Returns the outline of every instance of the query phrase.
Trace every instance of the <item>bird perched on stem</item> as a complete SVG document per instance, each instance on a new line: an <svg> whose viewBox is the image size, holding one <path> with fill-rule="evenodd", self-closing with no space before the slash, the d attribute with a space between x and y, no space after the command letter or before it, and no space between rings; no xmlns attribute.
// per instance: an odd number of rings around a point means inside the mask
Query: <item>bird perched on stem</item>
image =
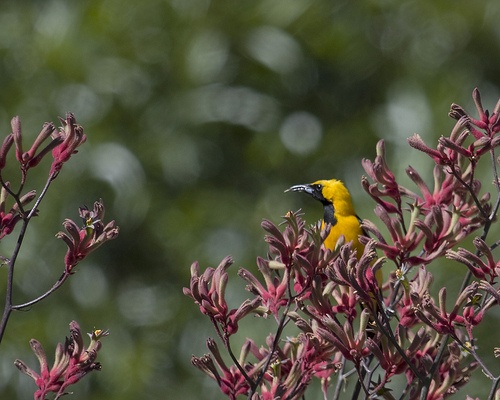
<svg viewBox="0 0 500 400"><path fill-rule="evenodd" d="M343 235L346 242L352 242L352 247L357 253L358 260L363 255L364 245L360 243L359 236L364 234L361 224L361 219L356 215L350 193L340 180L333 179L329 180L319 180L310 184L295 185L285 191L305 192L323 204L324 214L321 229L327 224L331 225L330 231L324 242L325 247L334 251L338 240ZM366 374L366 370L362 369L360 373L360 379L357 384L352 398L357 398L361 388L361 384ZM380 289L382 281L382 273L380 269L375 272L375 276ZM378 309L376 299L373 297L373 310ZM372 332L367 335L374 339L374 333Z"/></svg>
<svg viewBox="0 0 500 400"><path fill-rule="evenodd" d="M360 224L362 222L355 212L350 193L345 186L340 180L333 179L329 180L319 180L310 184L295 185L285 191L305 192L323 204L324 212L322 230L327 223L331 225L330 233L324 242L326 248L333 250L340 236L343 235L346 242L352 242L352 248L356 250L358 258L362 255L364 247L359 241L359 236L364 234Z"/></svg>

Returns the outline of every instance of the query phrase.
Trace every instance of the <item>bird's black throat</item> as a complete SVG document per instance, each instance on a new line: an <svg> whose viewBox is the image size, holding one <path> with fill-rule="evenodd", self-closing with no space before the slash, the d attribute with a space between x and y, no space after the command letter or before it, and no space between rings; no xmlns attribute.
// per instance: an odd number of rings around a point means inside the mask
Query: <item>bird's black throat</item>
<svg viewBox="0 0 500 400"><path fill-rule="evenodd" d="M335 217L335 211L334 207L332 203L327 203L329 204L324 204L324 222L332 225L333 226L337 223L337 219Z"/></svg>

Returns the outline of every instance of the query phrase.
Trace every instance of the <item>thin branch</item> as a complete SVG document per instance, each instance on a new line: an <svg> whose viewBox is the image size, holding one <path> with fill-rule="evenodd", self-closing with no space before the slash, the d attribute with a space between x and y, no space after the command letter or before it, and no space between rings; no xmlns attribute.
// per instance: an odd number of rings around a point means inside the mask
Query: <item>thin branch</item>
<svg viewBox="0 0 500 400"><path fill-rule="evenodd" d="M482 371L486 377L487 377L492 380L496 379L494 375L493 374L484 363L475 350L474 346L473 345L469 347L469 346L465 345L459 338L454 338L454 339L459 345L465 351L472 355L473 357L478 363L481 367Z"/></svg>
<svg viewBox="0 0 500 400"><path fill-rule="evenodd" d="M251 391L248 398L251 399L256 389L259 385L264 377L265 374L270 365L282 334L284 328L289 321L288 314L289 309L292 301L289 301L281 317L276 334L273 341L272 347L270 350L267 360L255 382L255 387Z"/></svg>
<svg viewBox="0 0 500 400"><path fill-rule="evenodd" d="M53 179L53 175L50 175L42 191L28 215L23 216L22 224L12 256L8 262L8 269L6 291L4 308L1 321L0 322L0 343L1 343L11 314L14 309L13 306L13 292L14 272L15 264L23 242L27 228L32 218L36 213L37 209L45 195ZM19 205L21 212L22 208L18 196L14 196L18 205ZM6 186L2 179L2 186Z"/></svg>
<svg viewBox="0 0 500 400"><path fill-rule="evenodd" d="M461 176L453 169L451 169L452 173L455 177L467 190L470 194L473 200L484 219L488 219L489 217L486 213L478 198L469 184L463 180Z"/></svg>
<svg viewBox="0 0 500 400"><path fill-rule="evenodd" d="M420 400L426 400L432 378L440 363L445 351L449 337L449 335L445 335L442 339L441 344L439 348L438 353L429 372L427 376L424 380L421 380L422 384L423 384L422 389L420 395Z"/></svg>
<svg viewBox="0 0 500 400"><path fill-rule="evenodd" d="M16 244L14 251L12 256L8 262L8 269L6 290L5 299L5 303L1 321L0 322L0 343L2 341L8 321L12 311L13 293L14 269L16 260L20 250L25 234L28 225L30 220L28 219L24 219L21 228Z"/></svg>
<svg viewBox="0 0 500 400"><path fill-rule="evenodd" d="M345 367L345 363L346 361L344 356L342 356L341 361L341 365L338 372L337 382L333 395L332 400L336 400L339 399L340 393L344 385L345 379L348 376L343 373Z"/></svg>
<svg viewBox="0 0 500 400"><path fill-rule="evenodd" d="M254 381L250 378L244 369L236 358L233 352L229 342L229 337L225 343L226 347L231 358L235 365L242 374L245 379L251 387L253 391L254 385L256 388L256 385Z"/></svg>
<svg viewBox="0 0 500 400"><path fill-rule="evenodd" d="M12 310L22 310L22 309L30 307L35 304L41 301L57 290L60 286L61 287L71 274L70 274L65 271L52 287L46 292L38 297L32 300L25 303L10 306Z"/></svg>
<svg viewBox="0 0 500 400"><path fill-rule="evenodd" d="M500 382L500 376L494 379L488 398L488 400L491 400L496 399L496 394L498 386Z"/></svg>
<svg viewBox="0 0 500 400"><path fill-rule="evenodd" d="M421 373L411 361L406 354L406 353L401 347L394 336L385 312L380 312L380 315L382 315L383 323L377 318L375 318L375 322L381 331L391 342L395 347L398 352L418 379L422 382L426 382L426 377L422 376ZM384 329L386 325L389 329Z"/></svg>

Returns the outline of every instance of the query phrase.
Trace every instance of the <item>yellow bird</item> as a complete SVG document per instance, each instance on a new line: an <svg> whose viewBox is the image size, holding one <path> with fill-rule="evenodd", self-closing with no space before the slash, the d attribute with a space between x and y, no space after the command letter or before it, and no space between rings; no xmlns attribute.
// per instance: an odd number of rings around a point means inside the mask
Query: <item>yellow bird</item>
<svg viewBox="0 0 500 400"><path fill-rule="evenodd" d="M319 180L310 184L295 185L286 190L286 192L291 191L307 193L322 203L324 210L324 214L321 229L327 224L331 224L331 230L324 242L325 247L334 251L338 240L342 234L346 243L352 242L352 249L356 250L358 259L362 256L364 249L364 245L360 243L359 236L364 234L361 224L361 219L356 215L349 191L340 180L332 179L330 180ZM381 268L374 273L380 290L381 290L383 279ZM377 303L374 299L375 308Z"/></svg>
<svg viewBox="0 0 500 400"><path fill-rule="evenodd" d="M305 192L322 203L324 211L323 219L321 229L324 229L325 224L331 224L331 230L324 242L325 247L332 250L335 249L337 242L342 234L345 238L346 243L352 241L352 249L356 250L358 259L362 256L364 247L359 240L359 236L364 234L361 224L361 219L356 215L350 193L340 180L333 179L329 180L319 180L310 184L295 185L285 191ZM382 287L382 272L379 268L375 273L379 289ZM378 306L377 299L373 297L373 302L372 312L377 312ZM372 339L376 337L370 327L368 334ZM361 387L358 383L354 393L359 393ZM366 372L363 368L361 373L363 378ZM369 326L374 326L375 324L372 319ZM366 308L363 304L361 308Z"/></svg>
<svg viewBox="0 0 500 400"><path fill-rule="evenodd" d="M324 210L324 215L322 225L322 230L327 222L332 226L329 234L324 243L327 248L333 250L340 236L344 235L346 243L352 241L352 248L356 250L358 258L362 255L364 247L359 241L359 236L364 234L360 224L361 222L360 218L356 215L349 191L340 180L333 179L329 180L319 180L310 184L295 185L285 191L305 192L322 203Z"/></svg>

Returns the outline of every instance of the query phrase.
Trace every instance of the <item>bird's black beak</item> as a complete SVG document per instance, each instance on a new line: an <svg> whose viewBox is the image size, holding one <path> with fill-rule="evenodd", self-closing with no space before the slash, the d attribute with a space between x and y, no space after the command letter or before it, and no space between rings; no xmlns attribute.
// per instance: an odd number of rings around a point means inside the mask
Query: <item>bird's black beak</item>
<svg viewBox="0 0 500 400"><path fill-rule="evenodd" d="M287 192L291 191L294 192L302 192L307 194L311 196L315 199L323 203L324 204L328 203L325 199L322 193L322 185L318 184L302 184L298 185L295 185L284 191Z"/></svg>
<svg viewBox="0 0 500 400"><path fill-rule="evenodd" d="M285 192L291 192L289 191L298 192L304 192L312 196L314 191L310 184L301 184L299 185L295 185L285 190Z"/></svg>

